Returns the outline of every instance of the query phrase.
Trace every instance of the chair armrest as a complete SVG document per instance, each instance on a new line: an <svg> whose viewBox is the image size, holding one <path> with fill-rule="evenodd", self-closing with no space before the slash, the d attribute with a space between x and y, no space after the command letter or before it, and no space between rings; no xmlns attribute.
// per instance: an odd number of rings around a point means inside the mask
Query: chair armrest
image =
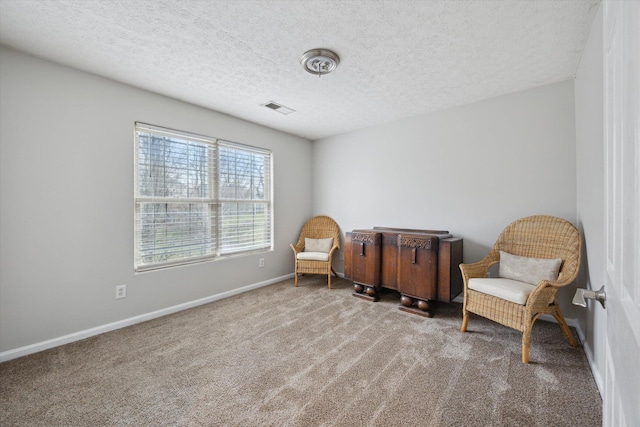
<svg viewBox="0 0 640 427"><path fill-rule="evenodd" d="M296 254L303 251L304 249L304 245L294 245L292 242L290 245L295 255Z"/></svg>
<svg viewBox="0 0 640 427"><path fill-rule="evenodd" d="M486 277L489 267L498 262L494 261L491 261L486 258L482 260L474 263L464 264L460 264L460 268L462 275L465 289L467 286L468 279L473 278L482 278Z"/></svg>
<svg viewBox="0 0 640 427"><path fill-rule="evenodd" d="M552 284L556 281L541 280L536 286L527 299L525 306L525 315L530 318L533 314L541 312L547 308L554 300L557 296L557 288Z"/></svg>
<svg viewBox="0 0 640 427"><path fill-rule="evenodd" d="M551 303L553 299L557 297L557 290L561 287L565 286L573 282L573 279L569 280L561 280L543 280L538 283L535 288L529 296L526 304L527 308L534 312L547 306Z"/></svg>
<svg viewBox="0 0 640 427"><path fill-rule="evenodd" d="M488 265L481 261L476 263L464 264L460 264L459 266L463 276L474 277L486 277L486 273L488 269Z"/></svg>
<svg viewBox="0 0 640 427"><path fill-rule="evenodd" d="M543 280L539 282L534 290L531 295L536 294L540 292L546 288L557 289L561 287L565 286L573 282L573 278L562 280L559 278L556 280Z"/></svg>
<svg viewBox="0 0 640 427"><path fill-rule="evenodd" d="M548 280L544 280L540 282L537 286L542 286L540 285L544 284L544 286L550 286L555 288L559 288L567 285L571 283L575 280L575 277L566 277L565 275L564 279L562 274L560 274L557 280L550 281Z"/></svg>
<svg viewBox="0 0 640 427"><path fill-rule="evenodd" d="M338 248L339 250L339 246L335 245L330 249L330 250L328 254L329 260L329 262L331 262L333 254Z"/></svg>

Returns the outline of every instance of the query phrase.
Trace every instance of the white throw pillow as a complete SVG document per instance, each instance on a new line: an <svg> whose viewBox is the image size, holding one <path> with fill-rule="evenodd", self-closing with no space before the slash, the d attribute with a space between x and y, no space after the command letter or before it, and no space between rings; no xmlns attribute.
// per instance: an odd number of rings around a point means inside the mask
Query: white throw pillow
<svg viewBox="0 0 640 427"><path fill-rule="evenodd" d="M309 238L305 238L305 245L304 252L321 252L328 253L331 249L333 245L333 238L317 239Z"/></svg>
<svg viewBox="0 0 640 427"><path fill-rule="evenodd" d="M558 276L559 270L563 259L549 259L531 258L514 255L500 250L499 278L506 278L536 285L542 280L556 280Z"/></svg>

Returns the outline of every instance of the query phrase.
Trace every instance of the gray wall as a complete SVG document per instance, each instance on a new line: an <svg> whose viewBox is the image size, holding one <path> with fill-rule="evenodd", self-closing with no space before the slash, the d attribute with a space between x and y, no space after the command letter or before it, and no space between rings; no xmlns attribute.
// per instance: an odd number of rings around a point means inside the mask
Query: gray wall
<svg viewBox="0 0 640 427"><path fill-rule="evenodd" d="M464 262L473 262L483 258L505 226L518 218L535 214L555 215L576 223L576 165L573 81L564 81L444 111L436 112L317 141L313 144L314 184L314 212L332 215L340 225L343 233L352 229L379 226L414 228L445 229L464 239ZM574 291L566 286L560 293L561 306L567 318L576 316L570 301Z"/></svg>
<svg viewBox="0 0 640 427"><path fill-rule="evenodd" d="M42 60L2 47L0 53L0 353L64 336L291 274L293 269L293 257L288 243L296 240L301 226L312 213L311 142L257 125ZM133 270L133 127L135 120L253 145L274 150L275 248L272 252L138 274ZM127 284L127 299L115 300L115 285ZM258 268L258 258L265 258L265 268Z"/></svg>
<svg viewBox="0 0 640 427"><path fill-rule="evenodd" d="M600 4L594 23L577 72L575 83L576 148L577 160L577 200L578 224L584 235L584 255L580 280L582 286L597 290L605 283L604 198L604 126L603 73L603 19L602 4ZM580 326L585 332L584 348L599 388L603 392L605 369L606 315L599 304L591 304L581 311Z"/></svg>

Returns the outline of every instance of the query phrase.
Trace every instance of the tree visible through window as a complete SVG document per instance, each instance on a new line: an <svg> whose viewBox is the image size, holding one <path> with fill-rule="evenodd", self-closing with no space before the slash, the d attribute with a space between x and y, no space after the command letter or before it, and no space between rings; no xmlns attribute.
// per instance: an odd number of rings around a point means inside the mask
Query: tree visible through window
<svg viewBox="0 0 640 427"><path fill-rule="evenodd" d="M135 168L136 183L135 188L135 269L141 270L204 260L226 255L270 249L272 232L270 183L271 175L271 153L265 150L177 131L136 123L135 144L136 163Z"/></svg>

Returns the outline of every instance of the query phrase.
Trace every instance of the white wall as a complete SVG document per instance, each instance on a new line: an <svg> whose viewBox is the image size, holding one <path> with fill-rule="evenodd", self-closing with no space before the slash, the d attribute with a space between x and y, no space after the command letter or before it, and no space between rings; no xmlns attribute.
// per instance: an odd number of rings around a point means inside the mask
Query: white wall
<svg viewBox="0 0 640 427"><path fill-rule="evenodd" d="M600 4L591 32L580 62L575 81L576 151L577 159L577 205L578 225L584 234L585 248L580 281L583 286L596 290L604 284L605 271L604 210L604 116L603 83L603 19L602 4ZM605 364L606 315L600 304L591 304L581 312L580 325L585 332L584 349L591 364L594 376L602 394Z"/></svg>
<svg viewBox="0 0 640 427"><path fill-rule="evenodd" d="M473 262L483 258L505 226L518 218L535 214L555 215L576 223L576 167L573 81L565 81L444 111L436 112L317 141L313 145L314 182L313 189L314 214L325 213L334 217L344 233L352 229L385 226L412 228L445 229L464 239L464 262ZM562 288L560 295L561 306L567 318L575 317L574 309L570 302L575 286Z"/></svg>
<svg viewBox="0 0 640 427"><path fill-rule="evenodd" d="M296 240L301 226L312 213L311 142L257 125L32 57L1 47L0 57L0 353L206 297L292 274L294 260L288 243ZM273 252L138 274L133 270L133 127L135 120L253 145L273 150L275 198L275 248ZM115 300L115 285L127 284L127 299ZM258 258L265 258L266 268L258 268Z"/></svg>

